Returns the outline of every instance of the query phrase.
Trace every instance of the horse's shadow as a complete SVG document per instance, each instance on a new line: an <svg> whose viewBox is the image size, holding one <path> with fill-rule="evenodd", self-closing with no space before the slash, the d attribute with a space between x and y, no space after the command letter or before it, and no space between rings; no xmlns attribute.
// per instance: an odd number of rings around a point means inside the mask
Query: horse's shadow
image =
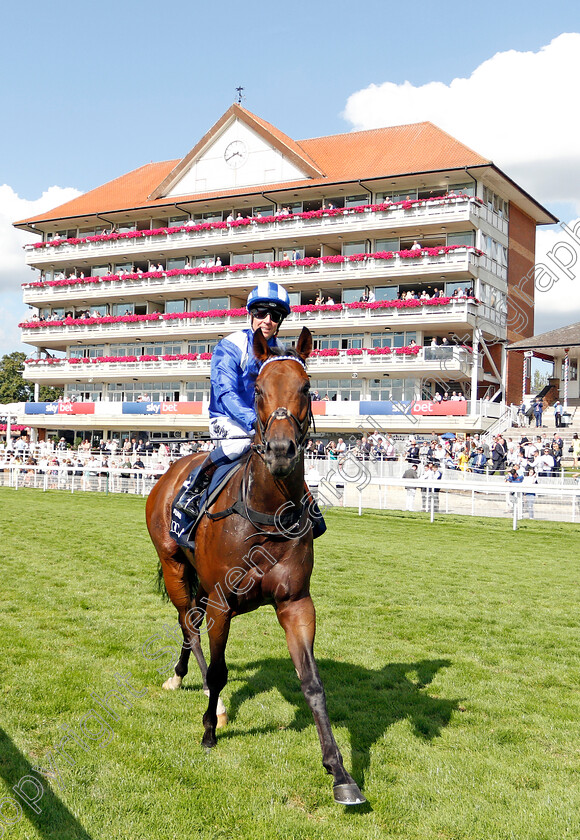
<svg viewBox="0 0 580 840"><path fill-rule="evenodd" d="M90 836L71 812L24 755L19 750L4 730L0 727L0 776L8 787L4 795L13 799L18 805L6 805L5 812L14 823L27 821L33 825L39 837L48 840L91 840ZM29 783L24 783L22 790L34 801L38 795L38 800L34 807L28 806L14 791L14 786L20 786L25 778L34 778L40 787L36 788ZM0 820L0 830L5 824ZM0 800L3 792L0 788Z"/></svg>
<svg viewBox="0 0 580 840"><path fill-rule="evenodd" d="M452 665L448 659L424 660L413 663L389 663L379 670L373 670L351 663L322 659L317 661L320 673L325 688L330 719L334 727L346 727L349 731L352 756L353 777L362 783L370 762L371 746L380 739L392 724L407 719L415 736L427 740L436 737L449 722L453 711L458 709L459 701L430 696L425 690L440 669ZM302 694L296 674L289 658L269 658L240 666L230 665L230 680L239 683L229 701L228 708L229 719L233 724L243 703L256 695L276 688L290 705L295 707L294 718L287 728L300 731L313 724L313 718ZM265 726L242 731L246 734L276 730L281 727ZM240 730L230 726L219 735L223 738L239 735Z"/></svg>

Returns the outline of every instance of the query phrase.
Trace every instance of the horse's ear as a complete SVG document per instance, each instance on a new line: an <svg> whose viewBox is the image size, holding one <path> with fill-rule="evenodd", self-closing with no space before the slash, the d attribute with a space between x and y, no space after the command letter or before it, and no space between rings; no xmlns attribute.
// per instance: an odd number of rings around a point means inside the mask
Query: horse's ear
<svg viewBox="0 0 580 840"><path fill-rule="evenodd" d="M312 335L310 331L307 327L303 327L296 346L296 351L301 358L305 361L309 356L312 350Z"/></svg>
<svg viewBox="0 0 580 840"><path fill-rule="evenodd" d="M254 333L253 340L253 350L256 357L260 362L264 362L269 355L271 355L271 349L268 345L266 340L261 330L257 329Z"/></svg>

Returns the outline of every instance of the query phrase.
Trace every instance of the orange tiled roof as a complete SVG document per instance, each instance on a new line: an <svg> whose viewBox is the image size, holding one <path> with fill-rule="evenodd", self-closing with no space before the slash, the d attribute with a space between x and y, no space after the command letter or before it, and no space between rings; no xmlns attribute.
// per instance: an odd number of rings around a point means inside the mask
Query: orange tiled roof
<svg viewBox="0 0 580 840"><path fill-rule="evenodd" d="M334 135L298 141L293 141L267 122L236 105L225 114L236 110L259 125L278 147L282 144L323 175L292 182L266 185L266 191L271 192L305 186L318 186L343 181L389 177L417 172L434 171L489 164L489 160L482 157L433 124L429 122ZM18 225L98 214L106 214L125 209L152 208L173 204L175 200L182 205L190 200L204 200L232 195L257 194L261 190L255 186L242 189L228 190L185 196L170 201L162 197L151 200L151 196L183 161L173 160L160 163L147 164L84 194L46 213L17 222Z"/></svg>

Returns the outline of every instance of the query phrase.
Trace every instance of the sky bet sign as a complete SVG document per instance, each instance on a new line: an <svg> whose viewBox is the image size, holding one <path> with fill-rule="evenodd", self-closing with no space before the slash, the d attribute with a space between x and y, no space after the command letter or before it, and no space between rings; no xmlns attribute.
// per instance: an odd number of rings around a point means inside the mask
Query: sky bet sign
<svg viewBox="0 0 580 840"><path fill-rule="evenodd" d="M133 415L200 415L202 412L202 402L127 402L122 404L122 413Z"/></svg>

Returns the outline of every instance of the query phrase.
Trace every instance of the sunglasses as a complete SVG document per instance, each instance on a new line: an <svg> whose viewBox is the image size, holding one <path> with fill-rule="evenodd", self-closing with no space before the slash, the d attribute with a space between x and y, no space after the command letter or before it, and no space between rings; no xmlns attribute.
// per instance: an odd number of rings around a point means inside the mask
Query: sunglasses
<svg viewBox="0 0 580 840"><path fill-rule="evenodd" d="M256 308L251 311L252 316L257 318L261 320L265 319L269 314L272 322L277 324L281 321L283 316L281 312L274 310L262 308Z"/></svg>

